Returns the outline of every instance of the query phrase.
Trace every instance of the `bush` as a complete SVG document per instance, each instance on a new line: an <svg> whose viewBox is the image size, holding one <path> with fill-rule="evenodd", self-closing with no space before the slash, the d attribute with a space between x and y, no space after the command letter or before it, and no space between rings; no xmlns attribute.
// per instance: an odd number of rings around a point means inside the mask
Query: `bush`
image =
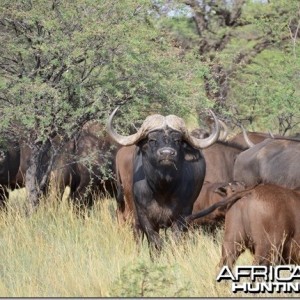
<svg viewBox="0 0 300 300"><path fill-rule="evenodd" d="M125 266L121 271L120 277L117 281L113 283L112 296L125 297L181 297L189 295L190 286L188 282L176 276L176 266L157 265L153 263L148 265L144 262L139 262L130 266Z"/></svg>

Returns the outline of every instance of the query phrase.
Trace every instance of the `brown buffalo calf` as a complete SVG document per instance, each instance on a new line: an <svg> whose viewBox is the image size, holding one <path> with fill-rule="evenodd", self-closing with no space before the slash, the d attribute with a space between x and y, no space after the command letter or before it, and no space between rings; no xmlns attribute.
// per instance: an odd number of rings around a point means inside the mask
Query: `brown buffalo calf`
<svg viewBox="0 0 300 300"><path fill-rule="evenodd" d="M295 191L273 185L258 185L257 187L240 192L225 200L230 207L226 213L225 226L225 232L222 250L222 258L220 262L220 266L227 265L232 268L235 262L242 252L247 248L254 254L254 265L266 265L286 263L300 263L300 192Z"/></svg>
<svg viewBox="0 0 300 300"><path fill-rule="evenodd" d="M213 183L205 181L203 185L200 193L193 207L193 214L194 214L218 202L223 198L233 195L236 191L244 190L244 186L240 183L236 182L230 183L219 183L221 182ZM205 231L213 233L218 227L224 224L225 217L225 213L226 213L224 209L216 209L216 210L202 218L197 219L193 222L193 226L200 226L205 229Z"/></svg>

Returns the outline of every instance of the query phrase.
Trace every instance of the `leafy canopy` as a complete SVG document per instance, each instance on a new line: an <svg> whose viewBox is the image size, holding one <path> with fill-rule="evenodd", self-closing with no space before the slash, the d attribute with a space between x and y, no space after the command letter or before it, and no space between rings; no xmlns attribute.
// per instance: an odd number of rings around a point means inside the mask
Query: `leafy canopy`
<svg viewBox="0 0 300 300"><path fill-rule="evenodd" d="M0 57L0 110L1 116L0 131L26 138L32 142L42 141L56 134L69 138L86 122L92 119L105 121L109 112L117 105L124 105L123 113L127 116L121 122L126 123L132 122L133 118L143 117L150 112L173 113L185 116L201 97L200 80L203 67L195 59L193 54L184 55L178 48L174 48L167 33L156 25L157 16L150 1L145 0L103 1L82 0L70 1L46 1L40 0L34 1L0 0L1 9L0 16L0 38L1 42ZM207 105L204 96L202 104Z"/></svg>

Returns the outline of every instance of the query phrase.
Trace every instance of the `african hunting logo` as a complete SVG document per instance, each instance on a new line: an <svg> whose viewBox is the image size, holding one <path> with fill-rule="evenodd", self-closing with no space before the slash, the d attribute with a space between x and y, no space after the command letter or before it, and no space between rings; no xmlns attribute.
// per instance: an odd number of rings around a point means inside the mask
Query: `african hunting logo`
<svg viewBox="0 0 300 300"><path fill-rule="evenodd" d="M226 266L221 269L219 274L216 278L217 282L231 281L232 292L235 293L239 292L252 293L300 293L300 266L286 265L282 265L280 266L237 266L234 273Z"/></svg>

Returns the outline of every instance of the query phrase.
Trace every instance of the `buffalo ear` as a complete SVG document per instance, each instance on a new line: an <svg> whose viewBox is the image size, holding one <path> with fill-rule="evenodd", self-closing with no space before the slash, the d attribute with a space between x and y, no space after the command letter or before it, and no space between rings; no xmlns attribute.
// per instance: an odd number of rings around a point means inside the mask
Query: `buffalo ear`
<svg viewBox="0 0 300 300"><path fill-rule="evenodd" d="M225 187L224 186L222 187L217 188L213 191L216 193L224 197L228 196L227 195L227 191Z"/></svg>
<svg viewBox="0 0 300 300"><path fill-rule="evenodd" d="M141 140L137 143L136 142L136 146L137 146L139 150L146 150L147 148L147 139L145 138Z"/></svg>
<svg viewBox="0 0 300 300"><path fill-rule="evenodd" d="M183 141L182 145L184 153L184 160L187 161L196 161L200 159L200 154L199 150L195 149L187 143L188 142Z"/></svg>

